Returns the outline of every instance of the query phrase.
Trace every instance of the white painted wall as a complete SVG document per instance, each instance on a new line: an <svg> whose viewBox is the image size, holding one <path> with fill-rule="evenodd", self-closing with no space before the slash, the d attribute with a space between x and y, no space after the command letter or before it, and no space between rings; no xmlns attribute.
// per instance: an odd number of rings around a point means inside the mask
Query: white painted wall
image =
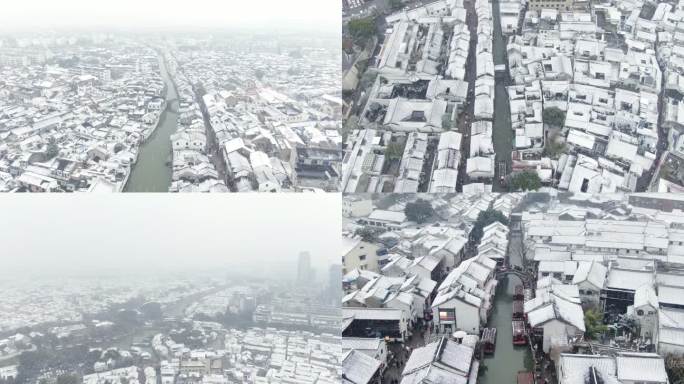
<svg viewBox="0 0 684 384"><path fill-rule="evenodd" d="M462 330L471 333L479 333L480 329L480 323L479 308L473 306L456 299L452 299L442 304L438 307L433 308L433 321L440 326L440 331L444 331L444 327L439 322L439 308L454 308L456 312L456 318L455 325L451 327L454 330Z"/></svg>
<svg viewBox="0 0 684 384"><path fill-rule="evenodd" d="M576 334L578 330L573 326L559 320L553 319L543 325L544 332L543 345L543 352L548 353L554 345L554 340L558 340L560 338L564 338L568 336L572 336Z"/></svg>

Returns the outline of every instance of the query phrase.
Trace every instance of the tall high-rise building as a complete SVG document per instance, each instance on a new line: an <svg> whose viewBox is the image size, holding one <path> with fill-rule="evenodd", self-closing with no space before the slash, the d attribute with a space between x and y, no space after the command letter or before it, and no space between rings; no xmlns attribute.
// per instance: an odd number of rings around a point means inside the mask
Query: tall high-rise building
<svg viewBox="0 0 684 384"><path fill-rule="evenodd" d="M311 256L309 252L304 251L299 254L298 266L297 275L297 283L301 285L309 284L313 281L314 277L314 273L313 269L311 265Z"/></svg>

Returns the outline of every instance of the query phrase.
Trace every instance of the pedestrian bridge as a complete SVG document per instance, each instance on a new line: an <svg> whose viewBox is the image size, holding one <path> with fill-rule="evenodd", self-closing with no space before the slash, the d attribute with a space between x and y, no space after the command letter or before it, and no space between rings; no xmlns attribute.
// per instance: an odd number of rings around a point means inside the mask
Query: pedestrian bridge
<svg viewBox="0 0 684 384"><path fill-rule="evenodd" d="M171 99L167 100L167 104L166 108L167 110L172 112L177 113L179 112L178 101L180 100L177 98L173 98L175 99Z"/></svg>
<svg viewBox="0 0 684 384"><path fill-rule="evenodd" d="M531 288L534 281L534 277L528 273L519 270L513 269L508 269L501 271L497 271L496 275L497 279L503 277L510 275L514 275L521 279L525 288Z"/></svg>

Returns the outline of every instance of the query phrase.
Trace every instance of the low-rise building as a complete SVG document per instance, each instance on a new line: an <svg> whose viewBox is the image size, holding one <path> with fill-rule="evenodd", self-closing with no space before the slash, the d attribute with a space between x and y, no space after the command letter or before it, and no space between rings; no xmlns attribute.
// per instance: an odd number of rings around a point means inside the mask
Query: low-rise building
<svg viewBox="0 0 684 384"><path fill-rule="evenodd" d="M485 325L492 307L492 299L497 282L495 275L496 262L484 256L476 256L464 261L448 274L437 290L437 294L432 304L434 322L441 332L450 332L461 330L471 333L477 333Z"/></svg>

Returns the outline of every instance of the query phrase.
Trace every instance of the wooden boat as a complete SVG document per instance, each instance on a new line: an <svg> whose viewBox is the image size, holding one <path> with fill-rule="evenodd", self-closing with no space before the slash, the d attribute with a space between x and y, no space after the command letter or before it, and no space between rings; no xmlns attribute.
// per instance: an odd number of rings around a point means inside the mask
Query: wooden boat
<svg viewBox="0 0 684 384"><path fill-rule="evenodd" d="M481 341L482 345L483 353L487 355L493 354L495 352L496 340L496 328L485 328L482 333Z"/></svg>
<svg viewBox="0 0 684 384"><path fill-rule="evenodd" d="M523 300L524 298L524 290L523 285L519 284L515 286L515 289L513 297L514 300Z"/></svg>
<svg viewBox="0 0 684 384"><path fill-rule="evenodd" d="M512 323L512 330L513 332L512 341L514 345L527 345L527 339L525 333L525 328L524 321L518 320L514 320Z"/></svg>
<svg viewBox="0 0 684 384"><path fill-rule="evenodd" d="M498 173L500 182L503 186L507 184L506 175L507 177L507 165L505 161L500 161L498 164Z"/></svg>
<svg viewBox="0 0 684 384"><path fill-rule="evenodd" d="M513 308L512 319L515 320L523 320L524 318L524 304L522 300L516 300L514 301L513 302Z"/></svg>

